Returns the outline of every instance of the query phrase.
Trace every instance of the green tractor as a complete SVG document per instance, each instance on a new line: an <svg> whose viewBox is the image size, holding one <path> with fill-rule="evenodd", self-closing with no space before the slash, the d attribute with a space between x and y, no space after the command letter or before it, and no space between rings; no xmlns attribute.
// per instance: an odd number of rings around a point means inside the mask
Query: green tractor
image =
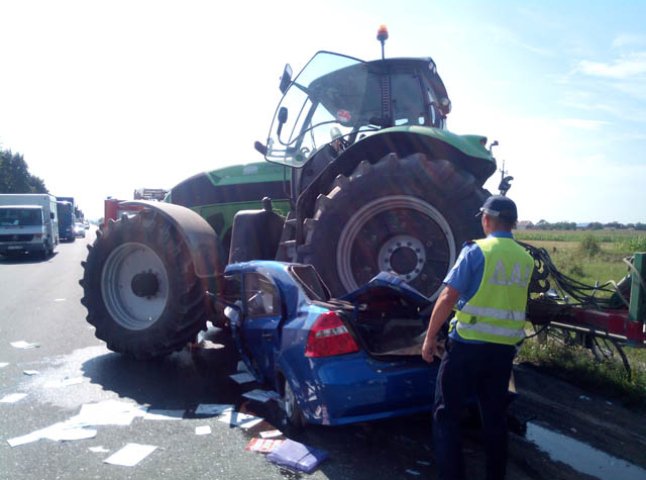
<svg viewBox="0 0 646 480"><path fill-rule="evenodd" d="M209 292L218 296L218 279L227 263L267 259L313 264L335 297L356 289L381 271L394 272L432 300L438 295L444 276L455 261L462 242L482 235L481 225L475 215L489 193L482 185L496 170L496 163L482 136L451 134L445 127L451 103L432 58L383 58L369 62L326 51L318 51L295 78L287 65L279 82L282 95L265 143L256 142L256 148L269 161L225 168L191 177L172 188L164 202L132 201L121 206L135 211L113 219L99 232L84 264L82 303L89 309L87 318L110 349L138 358L151 358L184 348L210 320L217 324L220 315L210 306Z"/></svg>

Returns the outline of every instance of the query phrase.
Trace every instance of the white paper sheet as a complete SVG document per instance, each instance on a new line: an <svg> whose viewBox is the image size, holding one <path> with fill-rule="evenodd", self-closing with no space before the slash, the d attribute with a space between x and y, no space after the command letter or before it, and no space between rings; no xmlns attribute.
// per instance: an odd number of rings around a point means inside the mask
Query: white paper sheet
<svg viewBox="0 0 646 480"><path fill-rule="evenodd" d="M15 348L21 349L25 349L38 348L40 345L37 343L30 343L23 340L12 342L11 341L11 345Z"/></svg>
<svg viewBox="0 0 646 480"><path fill-rule="evenodd" d="M209 415L213 416L220 415L228 410L233 410L234 405L230 404L199 404L195 411L195 415Z"/></svg>
<svg viewBox="0 0 646 480"><path fill-rule="evenodd" d="M7 362L0 362L0 368L3 368L9 365L9 363Z"/></svg>
<svg viewBox="0 0 646 480"><path fill-rule="evenodd" d="M102 446L95 446L93 447L89 447L88 450L94 453L106 453L110 450Z"/></svg>
<svg viewBox="0 0 646 480"><path fill-rule="evenodd" d="M30 376L37 375L40 373L38 370L23 370L23 374Z"/></svg>
<svg viewBox="0 0 646 480"><path fill-rule="evenodd" d="M269 438L274 438L283 435L282 431L275 429L277 430L272 430L260 432L260 437L264 439Z"/></svg>
<svg viewBox="0 0 646 480"><path fill-rule="evenodd" d="M0 403L14 403L21 400L27 396L27 394L25 393L11 393L13 394L8 394L6 395L0 399Z"/></svg>
<svg viewBox="0 0 646 480"><path fill-rule="evenodd" d="M128 466L132 467L138 464L142 460L155 450L157 446L139 444L135 443L130 443L103 461L107 463L115 465Z"/></svg>
<svg viewBox="0 0 646 480"><path fill-rule="evenodd" d="M265 419L247 414L242 413L235 411L225 411L222 415L218 417L218 421L229 424L231 426L235 427L239 427L245 429L251 428L256 425L260 423Z"/></svg>
<svg viewBox="0 0 646 480"><path fill-rule="evenodd" d="M230 375L230 378L239 384L243 384L253 382L255 381L255 377L249 373L247 372L242 372Z"/></svg>
<svg viewBox="0 0 646 480"><path fill-rule="evenodd" d="M256 389L245 393L242 396L249 399L265 403L271 400L279 400L280 396L277 392L273 391Z"/></svg>
<svg viewBox="0 0 646 480"><path fill-rule="evenodd" d="M208 425L202 425L204 426L199 426L195 427L195 434L198 435L207 435L212 433L211 427Z"/></svg>

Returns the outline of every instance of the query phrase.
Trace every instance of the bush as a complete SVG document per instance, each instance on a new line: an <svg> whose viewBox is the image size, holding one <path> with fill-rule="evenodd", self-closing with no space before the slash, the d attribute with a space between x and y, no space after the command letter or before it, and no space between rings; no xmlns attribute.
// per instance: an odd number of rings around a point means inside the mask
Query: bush
<svg viewBox="0 0 646 480"><path fill-rule="evenodd" d="M590 257L597 256L601 251L601 247L600 249L599 243L596 237L592 235L586 235L581 241L579 245L579 250L584 254Z"/></svg>

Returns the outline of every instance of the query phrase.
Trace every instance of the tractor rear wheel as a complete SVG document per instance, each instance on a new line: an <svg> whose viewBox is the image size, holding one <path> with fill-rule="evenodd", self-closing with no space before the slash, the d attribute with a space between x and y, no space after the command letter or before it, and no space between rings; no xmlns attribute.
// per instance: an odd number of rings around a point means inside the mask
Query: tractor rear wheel
<svg viewBox="0 0 646 480"><path fill-rule="evenodd" d="M472 176L447 160L431 159L420 153L401 158L392 153L373 164L363 161L349 177L339 175L328 193L318 197L313 218L307 219L304 225L305 242L299 251L299 260L315 266L335 297L351 291L368 281L381 271L389 271L397 274L422 293L433 299L438 295L444 277L455 261L463 242L483 236L480 221L474 216L489 193L478 185Z"/></svg>
<svg viewBox="0 0 646 480"><path fill-rule="evenodd" d="M174 226L157 212L145 210L132 217L123 217L97 233L97 238L89 250L87 260L83 263L84 275L80 283L84 290L82 302L88 309L87 321L96 328L96 336L107 343L109 349L139 359L147 359L165 355L182 348L195 337L200 330L206 327L207 313L205 297L205 288L195 274L191 257L181 237Z"/></svg>

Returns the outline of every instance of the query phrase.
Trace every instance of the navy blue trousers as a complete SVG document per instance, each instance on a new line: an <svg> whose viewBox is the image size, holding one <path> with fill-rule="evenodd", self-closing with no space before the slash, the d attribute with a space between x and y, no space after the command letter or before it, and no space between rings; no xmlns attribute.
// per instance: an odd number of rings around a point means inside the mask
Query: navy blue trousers
<svg viewBox="0 0 646 480"><path fill-rule="evenodd" d="M433 438L434 450L441 480L465 480L465 475L460 420L467 401L475 399L479 407L483 429L483 442L486 455L486 480L502 480L505 476L507 457L507 429L506 418L507 394L513 359L516 351L514 346L487 343L473 344L449 340L447 347L438 372L433 413Z"/></svg>

